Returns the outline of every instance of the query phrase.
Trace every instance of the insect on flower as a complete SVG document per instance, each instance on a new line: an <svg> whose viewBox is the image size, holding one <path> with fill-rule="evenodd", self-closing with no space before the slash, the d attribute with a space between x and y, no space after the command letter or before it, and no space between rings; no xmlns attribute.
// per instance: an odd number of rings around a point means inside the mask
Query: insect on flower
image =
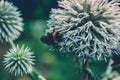
<svg viewBox="0 0 120 80"><path fill-rule="evenodd" d="M62 40L62 36L58 31L57 33L54 29L53 32L49 33L47 33L47 35L42 36L40 39L42 42L47 44L48 45L54 45L61 41Z"/></svg>
<svg viewBox="0 0 120 80"><path fill-rule="evenodd" d="M49 28L46 33L52 33L53 34L52 30L55 29L55 33L56 32L59 32L62 36L62 42L61 40L58 44L55 40L54 36L52 35L51 40L50 38L46 36L42 41L47 42L47 43L48 44L55 43L59 47L55 48L61 50L59 51L64 51L69 53L73 53L79 57L84 57L82 58L89 57L99 60L106 60L107 57L111 57L110 56L112 53L111 49L116 48L117 45L120 39L120 22L119 24L120 18L120 13L119 2L115 0L107 1L109 0L61 0L59 1L58 2L58 8L54 9L51 10L50 18L48 21L48 24L47 24ZM46 41L50 41L48 42Z"/></svg>

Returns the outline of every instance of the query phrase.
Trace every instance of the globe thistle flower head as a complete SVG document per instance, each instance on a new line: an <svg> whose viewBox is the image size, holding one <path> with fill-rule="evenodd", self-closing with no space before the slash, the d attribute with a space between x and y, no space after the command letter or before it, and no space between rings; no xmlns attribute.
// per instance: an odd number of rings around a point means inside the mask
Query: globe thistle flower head
<svg viewBox="0 0 120 80"><path fill-rule="evenodd" d="M11 48L7 53L5 56L4 61L5 69L10 73L15 74L15 77L17 75L21 75L29 73L30 69L34 63L35 60L34 59L33 52L30 52L30 50L27 46L25 49L24 45L21 47L17 46L16 48Z"/></svg>
<svg viewBox="0 0 120 80"><path fill-rule="evenodd" d="M119 4L117 1L113 0L109 2L107 1L109 0L61 0L63 1L58 1L59 7L56 9L52 9L51 12L50 19L48 22L49 30L48 28L47 32L52 32L52 30L54 30L59 33L62 34L62 41L57 44L56 44L59 48L61 50L68 52L73 53L79 57L81 56L84 57L88 56L98 60L105 59L111 55L111 49L116 47L119 39L120 39L120 11Z"/></svg>
<svg viewBox="0 0 120 80"><path fill-rule="evenodd" d="M14 6L13 5L12 3L2 0L0 2L0 42L10 42L10 39L12 41L18 38L20 34L21 31L23 31L23 26L22 28L23 24L21 16L20 18L21 14L19 10L18 12L18 8Z"/></svg>

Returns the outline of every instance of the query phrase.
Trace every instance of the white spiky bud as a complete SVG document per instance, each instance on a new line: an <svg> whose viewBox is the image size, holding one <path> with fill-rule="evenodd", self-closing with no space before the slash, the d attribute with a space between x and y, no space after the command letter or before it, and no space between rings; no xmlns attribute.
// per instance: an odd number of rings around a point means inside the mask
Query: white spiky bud
<svg viewBox="0 0 120 80"><path fill-rule="evenodd" d="M79 57L81 56L84 57L91 57L98 60L105 59L111 55L111 49L116 48L118 43L118 41L120 38L120 10L118 1L113 0L109 2L107 1L109 0L61 0L63 1L58 1L59 6L60 7L56 9L52 9L50 17L50 19L48 22L49 30L48 28L47 32L51 32L54 30L59 33L62 34L62 41L57 43L56 45L60 48L58 49L68 52L73 53Z"/></svg>
<svg viewBox="0 0 120 80"><path fill-rule="evenodd" d="M7 53L8 54L5 54L4 62L5 68L8 72L15 75L16 76L17 75L21 75L30 73L32 70L31 71L32 68L33 63L34 65L35 58L34 60L35 56L33 56L33 52L30 52L30 48L26 47L25 49L24 45L21 47L20 47L17 45L16 49L15 47L10 49Z"/></svg>
<svg viewBox="0 0 120 80"><path fill-rule="evenodd" d="M19 10L18 12L18 8L14 6L13 5L12 3L2 0L0 2L0 41L3 42L10 42L10 39L12 41L18 38L20 34L21 31L23 31L23 26L22 28L23 24L21 16L20 18L21 14Z"/></svg>

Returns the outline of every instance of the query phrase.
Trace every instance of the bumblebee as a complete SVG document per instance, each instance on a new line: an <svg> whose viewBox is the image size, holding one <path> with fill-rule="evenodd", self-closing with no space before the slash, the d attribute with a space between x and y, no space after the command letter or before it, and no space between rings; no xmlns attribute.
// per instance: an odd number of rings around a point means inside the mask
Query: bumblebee
<svg viewBox="0 0 120 80"><path fill-rule="evenodd" d="M62 40L62 36L59 32L55 32L55 31L54 29L52 33L47 33L47 35L42 36L40 39L42 42L47 44L48 45L55 45Z"/></svg>

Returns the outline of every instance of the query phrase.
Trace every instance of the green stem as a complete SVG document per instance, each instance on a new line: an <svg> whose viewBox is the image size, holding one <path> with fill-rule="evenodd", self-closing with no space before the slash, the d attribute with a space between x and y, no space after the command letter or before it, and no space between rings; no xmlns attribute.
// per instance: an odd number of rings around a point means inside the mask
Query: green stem
<svg viewBox="0 0 120 80"><path fill-rule="evenodd" d="M74 58L77 59L75 61L76 65L75 69L77 74L75 74L79 76L79 78L81 77L78 75L81 75L81 71L80 62L80 58L78 57Z"/></svg>
<svg viewBox="0 0 120 80"><path fill-rule="evenodd" d="M82 67L81 76L81 80L88 80L87 70L88 62L88 57L87 59L82 61Z"/></svg>
<svg viewBox="0 0 120 80"><path fill-rule="evenodd" d="M10 41L10 46L11 44L12 48L16 49L16 47L13 41L12 40L8 40Z"/></svg>
<svg viewBox="0 0 120 80"><path fill-rule="evenodd" d="M38 73L35 69L32 69L31 73L30 71L29 73L29 77L33 80L46 80L43 76Z"/></svg>

